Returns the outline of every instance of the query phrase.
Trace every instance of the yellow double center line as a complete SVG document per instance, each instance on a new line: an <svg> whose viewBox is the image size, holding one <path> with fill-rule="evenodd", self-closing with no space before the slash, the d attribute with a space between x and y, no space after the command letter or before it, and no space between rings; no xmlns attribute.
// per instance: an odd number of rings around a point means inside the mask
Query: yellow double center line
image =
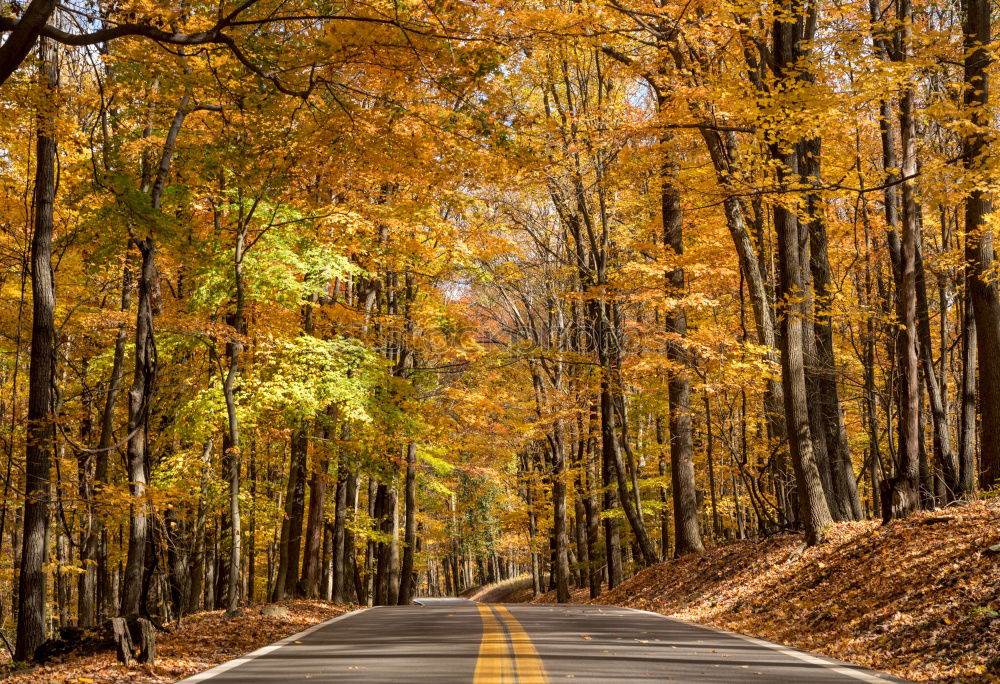
<svg viewBox="0 0 1000 684"><path fill-rule="evenodd" d="M543 665L531 640L520 623L505 606L496 606L480 605L479 610L483 623L483 632L473 682L477 684L548 684L549 680Z"/></svg>

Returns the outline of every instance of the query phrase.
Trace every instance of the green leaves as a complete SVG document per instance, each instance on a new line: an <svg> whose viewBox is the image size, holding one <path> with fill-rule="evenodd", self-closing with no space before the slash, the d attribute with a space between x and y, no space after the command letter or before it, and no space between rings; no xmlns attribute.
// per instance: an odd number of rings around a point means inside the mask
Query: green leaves
<svg viewBox="0 0 1000 684"><path fill-rule="evenodd" d="M278 414L288 421L318 419L332 403L342 418L362 423L371 423L376 388L385 374L385 363L369 348L355 339L340 337L324 340L306 334L289 341L272 341L261 344L256 359L255 375L246 379L243 388L247 407L253 407L255 414Z"/></svg>

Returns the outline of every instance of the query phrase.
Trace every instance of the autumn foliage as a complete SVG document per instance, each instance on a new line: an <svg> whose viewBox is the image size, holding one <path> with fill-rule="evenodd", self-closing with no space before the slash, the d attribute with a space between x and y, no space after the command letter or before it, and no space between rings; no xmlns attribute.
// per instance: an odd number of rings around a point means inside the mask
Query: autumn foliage
<svg viewBox="0 0 1000 684"><path fill-rule="evenodd" d="M920 510L952 509L996 496L1000 465L1000 306L994 250L996 184L993 9L987 0L845 3L822 0L401 3L286 0L56 3L34 0L0 15L0 416L0 625L20 663L65 627L100 628L114 616L163 625L209 609L233 619L257 603L300 598L383 605L528 574L535 590L567 601L576 587L593 599L662 559L718 551L727 542L801 534L812 556L835 553L846 521L901 520ZM983 534L997 536L996 518L982 514Z"/></svg>

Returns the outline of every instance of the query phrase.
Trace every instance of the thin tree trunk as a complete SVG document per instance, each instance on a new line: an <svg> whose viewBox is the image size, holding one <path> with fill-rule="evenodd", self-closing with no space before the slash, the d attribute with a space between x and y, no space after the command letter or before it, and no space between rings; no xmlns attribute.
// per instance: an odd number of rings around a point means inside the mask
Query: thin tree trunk
<svg viewBox="0 0 1000 684"><path fill-rule="evenodd" d="M345 581L345 527L347 508L347 474L343 456L342 454L338 461L338 467L339 475L336 488L333 529L332 568L332 589L330 599L336 603L344 603Z"/></svg>
<svg viewBox="0 0 1000 684"><path fill-rule="evenodd" d="M246 334L246 326L244 318L245 298L242 267L246 234L246 227L240 226L237 231L233 262L235 289L235 309L230 319L233 334L227 345L229 366L224 382L223 390L227 409L228 433L225 448L229 469L229 509L231 544L226 600L226 615L231 617L239 614L242 529L239 499L241 453L240 428L236 400L237 383L240 372L240 357L243 347L242 337Z"/></svg>
<svg viewBox="0 0 1000 684"><path fill-rule="evenodd" d="M207 550L206 545L206 506L209 470L214 439L210 437L205 443L201 458L203 471L201 477L200 489L195 520L195 528L193 534L194 559L191 564L191 585L188 598L187 613L194 613L200 608L204 592Z"/></svg>
<svg viewBox="0 0 1000 684"><path fill-rule="evenodd" d="M319 463L315 463L309 484L309 502L306 529L306 539L300 583L305 597L314 598L319 597L320 583L320 560L323 530L326 526L325 517L326 494L329 465L329 458L324 454ZM334 433L336 427L326 430L327 438ZM332 417L335 426L336 419Z"/></svg>
<svg viewBox="0 0 1000 684"><path fill-rule="evenodd" d="M770 274L763 269L755 251L753 242L748 231L742 205L735 194L725 196L723 205L727 226L736 249L741 271L744 277L750 299L758 341L767 351L767 358L776 366L780 365L775 321L767 291L766 277ZM700 131L708 149L719 185L728 190L732 184L732 155L736 145L732 133L722 133L703 126ZM764 400L771 440L784 440L786 435L782 385L780 379L770 378L765 381Z"/></svg>
<svg viewBox="0 0 1000 684"><path fill-rule="evenodd" d="M630 494L625 467L621 453L614 424L614 401L606 385L601 390L602 429L602 439L605 451L609 456L610 463L618 488L619 500L625 513L626 518L636 538L642 557L643 564L648 566L656 563L656 555L644 526L638 515L634 502Z"/></svg>
<svg viewBox="0 0 1000 684"><path fill-rule="evenodd" d="M344 573L344 584L345 600L352 589L357 603L361 604L365 603L355 556L355 537L345 518L344 535L344 553L343 557ZM352 522L356 517L358 502L358 488L359 476L353 472L348 472L346 479L346 509Z"/></svg>
<svg viewBox="0 0 1000 684"><path fill-rule="evenodd" d="M706 448L706 453L709 471L709 482L713 536L717 541L721 536L721 521L718 513L716 487L716 480L714 464L714 439L711 416L711 407L709 397L706 392L703 397L704 402L706 421L705 419L707 441Z"/></svg>
<svg viewBox="0 0 1000 684"><path fill-rule="evenodd" d="M417 515L416 490L416 452L417 448L415 442L410 442L407 447L404 502L405 510L405 516L402 563L400 574L400 585L397 605L409 605L412 599L415 580L414 570L415 564Z"/></svg>
<svg viewBox="0 0 1000 684"><path fill-rule="evenodd" d="M153 320L154 309L153 302L157 273L155 261L156 245L154 237L150 231L144 238L133 234L132 241L140 251L141 259L138 282L138 302L135 331L135 354L133 378L129 391L128 418L128 435L126 459L130 491L132 498L127 559L125 567L120 612L127 616L137 616L145 611L141 604L146 548L148 544L148 514L145 488L148 480L146 446L148 435L148 414L155 388L157 369ZM156 174L148 185L144 182L143 191L149 192L151 208L159 212L162 196L178 136L186 115L190 98L185 95L180 102L164 142Z"/></svg>
<svg viewBox="0 0 1000 684"><path fill-rule="evenodd" d="M860 520L862 512L842 414L836 372L836 362L834 354L832 318L829 309L833 295L832 288L832 269L829 262L827 233L821 198L814 192L807 195L807 214L810 252L809 261L816 301L813 326L816 365L814 372L819 393L812 398L820 418L820 427L825 436L834 500L830 511L840 520ZM802 143L799 174L805 179L821 177L821 139L812 138Z"/></svg>
<svg viewBox="0 0 1000 684"><path fill-rule="evenodd" d="M146 433L148 405L152 397L156 363L152 348L152 292L155 275L155 245L151 238L141 239L134 240L141 251L141 265L138 290L138 305L135 334L135 358L133 378L129 393L128 438L126 454L127 472L132 499L131 504L128 548L120 612L126 616L139 616L143 608L140 604L145 556L148 539L148 515L145 488L147 483L146 460Z"/></svg>
<svg viewBox="0 0 1000 684"><path fill-rule="evenodd" d="M915 265L916 273L917 319L917 331L920 362L923 369L924 384L928 391L933 427L933 446L935 459L945 487L949 501L962 498L958 463L951 444L951 436L946 404L947 388L941 385L934 366L925 273L918 234Z"/></svg>
<svg viewBox="0 0 1000 684"><path fill-rule="evenodd" d="M901 426L900 462L897 475L895 503L892 507L893 516L905 515L918 506L920 433L920 395L917 349L916 310L916 289L917 211L914 182L917 170L916 149L916 133L914 117L914 86L907 83L900 97L899 112L902 152L901 176L901 203L902 213L900 254L901 286L897 295L900 314L902 392L904 399L899 418ZM899 0L899 18L902 23L902 42L904 59L909 48L912 14L910 0Z"/></svg>
<svg viewBox="0 0 1000 684"><path fill-rule="evenodd" d="M569 601L569 570L567 522L565 469L565 457L559 420L555 427L556 433L550 443L553 462L552 467L552 477L554 564L555 586L558 603L565 603Z"/></svg>
<svg viewBox="0 0 1000 684"><path fill-rule="evenodd" d="M604 396L607 392L602 392L601 428L602 432L602 447L601 452L603 499L603 511L607 513L613 513L618 505L618 498L614 489L614 481L613 446L608 443L608 439L614 437L608 433L613 427L606 427L605 422L608 417L604 410ZM623 580L623 574L620 539L620 524L617 517L611 515L604 517L605 547L605 560L607 571L608 586L609 590L620 584Z"/></svg>
<svg viewBox="0 0 1000 684"><path fill-rule="evenodd" d="M294 484L289 501L289 526L287 568L285 575L284 590L285 596L294 596L299 594L297 588L303 537L305 508L306 476L308 459L309 425L303 425L293 432L290 450L292 462L290 466L294 471Z"/></svg>
<svg viewBox="0 0 1000 684"><path fill-rule="evenodd" d="M959 468L960 488L967 497L974 492L976 481L976 377L977 353L976 326L969 284L965 283L962 335L962 365L959 450ZM971 277L967 270L966 279Z"/></svg>
<svg viewBox="0 0 1000 684"><path fill-rule="evenodd" d="M670 511L668 507L669 495L668 488L664 485L659 486L661 503L660 522L661 560L668 560L670 553ZM656 440L659 447L658 472L661 479L665 484L668 465L667 452L663 449L666 439L664 434L662 417L656 416Z"/></svg>

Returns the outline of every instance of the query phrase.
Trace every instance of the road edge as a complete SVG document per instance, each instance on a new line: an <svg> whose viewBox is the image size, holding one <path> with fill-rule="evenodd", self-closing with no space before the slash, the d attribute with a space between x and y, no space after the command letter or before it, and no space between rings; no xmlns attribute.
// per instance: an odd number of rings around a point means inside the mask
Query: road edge
<svg viewBox="0 0 1000 684"><path fill-rule="evenodd" d="M297 633L257 649L242 656L225 662L183 679L177 680L177 684L192 684L210 679L238 666L244 664L278 649L331 624L366 611L369 607L364 607L328 619L311 626Z"/></svg>
<svg viewBox="0 0 1000 684"><path fill-rule="evenodd" d="M831 671L863 681L875 683L898 682L909 681L896 676L847 662L743 634L739 632L730 631L699 623L672 617L652 611L624 606L615 606L625 609L683 623L701 628L707 631L734 637L755 645L767 648L785 655L813 665L820 665Z"/></svg>

